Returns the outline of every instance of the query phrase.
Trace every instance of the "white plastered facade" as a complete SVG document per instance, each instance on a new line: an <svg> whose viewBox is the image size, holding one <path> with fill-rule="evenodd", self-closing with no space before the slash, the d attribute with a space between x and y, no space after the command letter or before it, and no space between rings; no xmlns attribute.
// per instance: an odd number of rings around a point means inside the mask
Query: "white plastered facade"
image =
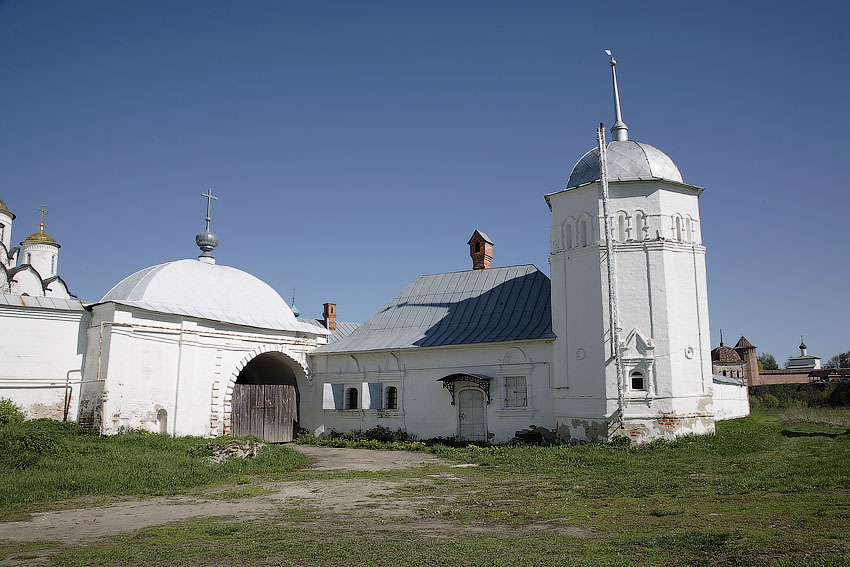
<svg viewBox="0 0 850 567"><path fill-rule="evenodd" d="M421 439L438 438L460 438L459 397L462 390L471 389L483 392L485 437L471 441L503 443L511 440L520 432L538 427L551 428L554 418L551 391L551 339L510 342L327 354L317 353L310 356L314 380L322 387L313 389L322 393L313 398L312 413L318 418L310 429L316 434L370 429L377 426L408 431ZM525 384L525 405L509 405L505 382L509 377L522 378ZM486 383L461 380L454 382L454 397L439 379L456 374L487 377ZM335 385L344 397L351 388L358 389L358 408L348 408L333 397ZM387 388L397 388L397 408L387 409Z"/></svg>
<svg viewBox="0 0 850 567"><path fill-rule="evenodd" d="M693 433L714 432L705 255L701 241L698 204L701 188L674 182L651 180L610 183L610 208L615 241L614 249L624 381L620 392L610 333L607 272L601 192L598 181L546 196L552 210L551 257L553 331L556 336L553 353L554 390L557 425L560 437L591 441L606 441L623 434L638 442ZM586 236L579 233L583 220L588 223ZM619 420L621 396L623 400L623 423Z"/></svg>

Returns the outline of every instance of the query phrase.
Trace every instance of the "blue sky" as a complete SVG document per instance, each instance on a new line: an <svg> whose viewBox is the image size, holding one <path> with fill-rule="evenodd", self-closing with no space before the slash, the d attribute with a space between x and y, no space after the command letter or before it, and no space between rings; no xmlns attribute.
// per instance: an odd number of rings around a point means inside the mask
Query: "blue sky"
<svg viewBox="0 0 850 567"><path fill-rule="evenodd" d="M193 238L203 227L205 189L214 188L213 229L220 237L216 260L256 274L289 299L294 285L302 314L319 317L324 301L336 301L341 320L363 321L420 274L469 269L467 239L477 227L495 240L494 266L533 263L547 273L550 215L542 195L564 188L573 164L595 143L595 126L613 121L610 71L602 49L611 48L617 57L624 117L632 138L658 146L674 159L687 182L707 188L699 201L707 254L712 344L717 345L721 326L728 344L742 335L781 361L794 354L802 332L812 354L828 357L850 349L847 164L850 159L846 22L850 13L847 2L190 2L32 2L20 0L0 4L0 196L17 216L13 236L17 242L38 228L38 205L47 203L46 229L62 244L59 272L81 299L95 301L122 278L149 265L198 255Z"/></svg>

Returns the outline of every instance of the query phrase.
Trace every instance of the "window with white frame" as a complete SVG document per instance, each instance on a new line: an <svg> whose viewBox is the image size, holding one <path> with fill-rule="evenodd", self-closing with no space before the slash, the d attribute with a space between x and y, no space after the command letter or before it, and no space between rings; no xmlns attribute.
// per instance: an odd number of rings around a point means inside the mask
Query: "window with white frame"
<svg viewBox="0 0 850 567"><path fill-rule="evenodd" d="M636 369L631 371L630 375L630 379L631 389L640 391L642 390L646 390L646 381L643 371Z"/></svg>
<svg viewBox="0 0 850 567"><path fill-rule="evenodd" d="M528 406L527 385L525 376L505 376L505 408L524 408Z"/></svg>

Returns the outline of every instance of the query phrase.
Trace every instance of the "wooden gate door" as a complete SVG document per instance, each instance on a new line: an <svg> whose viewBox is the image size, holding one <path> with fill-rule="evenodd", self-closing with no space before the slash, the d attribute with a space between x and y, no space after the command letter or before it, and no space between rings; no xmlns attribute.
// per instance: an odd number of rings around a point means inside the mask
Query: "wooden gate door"
<svg viewBox="0 0 850 567"><path fill-rule="evenodd" d="M296 394L295 386L290 385L265 385L265 407L264 432L263 439L269 442L292 442L294 425L297 419Z"/></svg>
<svg viewBox="0 0 850 567"><path fill-rule="evenodd" d="M486 441L484 394L480 390L472 389L467 389L458 392L458 404L459 436L461 440L472 441Z"/></svg>
<svg viewBox="0 0 850 567"><path fill-rule="evenodd" d="M294 425L297 419L296 390L293 385L264 385L236 384L232 395L231 414L232 434L238 436L251 435L269 442L292 442Z"/></svg>

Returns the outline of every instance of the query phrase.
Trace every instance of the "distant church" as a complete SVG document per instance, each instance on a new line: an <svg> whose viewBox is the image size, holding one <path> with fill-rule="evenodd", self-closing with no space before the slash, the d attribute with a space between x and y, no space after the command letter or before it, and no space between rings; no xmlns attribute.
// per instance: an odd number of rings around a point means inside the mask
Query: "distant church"
<svg viewBox="0 0 850 567"><path fill-rule="evenodd" d="M611 129L614 140L590 150L575 164L565 188L544 196L552 213L549 278L533 265L493 267L494 241L477 229L468 242L473 270L421 276L361 325L337 323L334 303L325 304L322 320L300 318L270 286L244 271L217 264L211 255L219 239L209 231L211 192L207 193L206 229L196 237L201 256L150 267L124 278L96 303L74 301L57 272L58 244L42 230L25 240L19 252L10 248L12 214L4 204L0 209L5 281L0 301L5 359L0 377L0 395L22 404L30 415L73 419L110 435L123 427L180 435L252 434L273 441L288 441L302 428L315 433L384 427L403 429L422 438L456 438L472 442L505 442L527 433L572 442L607 442L622 435L636 442L713 432L715 420L748 414L745 384L712 376L705 267L698 203L702 188L685 183L673 160L654 146L630 140L621 116L614 57L615 122ZM25 254L26 263L14 268L16 254Z"/></svg>

